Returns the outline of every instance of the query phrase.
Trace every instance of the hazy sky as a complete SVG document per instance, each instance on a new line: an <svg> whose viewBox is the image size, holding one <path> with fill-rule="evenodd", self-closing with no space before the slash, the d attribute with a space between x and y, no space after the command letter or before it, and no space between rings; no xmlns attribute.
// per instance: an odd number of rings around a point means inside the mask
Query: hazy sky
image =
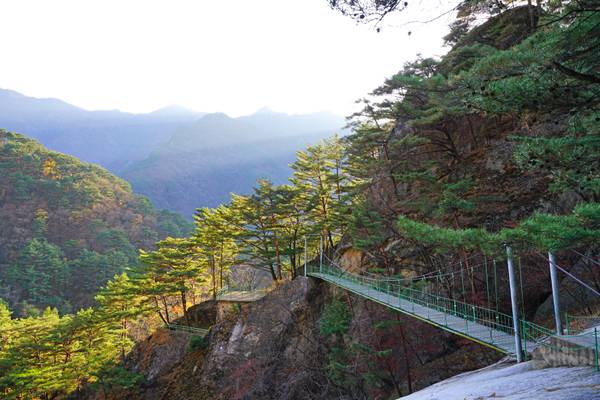
<svg viewBox="0 0 600 400"><path fill-rule="evenodd" d="M1 40L0 87L15 90L34 97L56 97L87 109L117 109L134 112L146 112L171 104L179 104L198 111L222 111L234 116L250 113L263 106L291 113L327 110L346 114L352 109L354 100L366 94L417 54L440 55L444 53L441 37L446 33L452 14L429 24L402 24L414 19L423 19L417 12L426 7L441 12L451 9L453 1L413 0L404 16L388 19L379 34L371 27L359 25L329 9L326 0L54 0L0 1L0 34Z"/></svg>

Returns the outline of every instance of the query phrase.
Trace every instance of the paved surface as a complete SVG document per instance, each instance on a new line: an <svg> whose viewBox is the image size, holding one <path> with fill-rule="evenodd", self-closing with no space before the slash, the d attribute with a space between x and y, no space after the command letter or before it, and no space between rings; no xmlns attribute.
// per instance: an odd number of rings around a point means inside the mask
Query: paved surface
<svg viewBox="0 0 600 400"><path fill-rule="evenodd" d="M600 346L600 325L596 325L591 327L576 335L557 335L556 337L564 341L575 344L579 346L595 349L596 347L596 341L597 339ZM598 338L595 337L594 329L597 329L598 333Z"/></svg>
<svg viewBox="0 0 600 400"><path fill-rule="evenodd" d="M268 292L264 290L258 290L256 291L230 291L222 293L217 296L217 301L226 302L254 302L259 300L263 298Z"/></svg>

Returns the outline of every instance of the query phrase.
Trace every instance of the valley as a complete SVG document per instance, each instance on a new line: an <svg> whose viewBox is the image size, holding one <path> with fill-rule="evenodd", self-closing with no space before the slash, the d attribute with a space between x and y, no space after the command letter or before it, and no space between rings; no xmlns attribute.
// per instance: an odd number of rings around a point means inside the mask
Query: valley
<svg viewBox="0 0 600 400"><path fill-rule="evenodd" d="M36 99L8 90L0 89L0 127L25 134L36 139L51 149L72 155L84 161L98 164L131 183L134 191L148 197L156 206L180 213L190 220L197 207L213 207L227 201L230 193L249 194L256 179L264 178L280 184L285 182L290 172L288 165L294 161L296 152L336 133L343 133L344 119L331 113L318 113L302 115L289 115L264 109L250 116L232 118L220 113L209 114L191 111L177 106L168 107L146 114L134 114L117 111L87 111L56 99Z"/></svg>

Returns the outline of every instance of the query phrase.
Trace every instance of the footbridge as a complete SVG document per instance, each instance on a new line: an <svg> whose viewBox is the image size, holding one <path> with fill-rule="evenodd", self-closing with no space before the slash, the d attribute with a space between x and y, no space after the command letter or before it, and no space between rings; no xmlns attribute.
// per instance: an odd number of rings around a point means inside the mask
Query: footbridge
<svg viewBox="0 0 600 400"><path fill-rule="evenodd" d="M425 287L417 288L412 284L416 280L392 279L380 276L355 274L345 270L328 259L320 265L306 265L306 275L322 280L367 299L447 331L519 359L522 354L525 358L538 346L550 346L550 338L559 338L562 342L593 349L596 355L596 367L598 362L598 333L589 331L578 335L559 335L550 329L520 318L515 321L512 316L493 309L428 292ZM440 279L435 276L417 277L417 281L428 278ZM515 326L519 331L515 335ZM518 351L519 345L522 351Z"/></svg>
<svg viewBox="0 0 600 400"><path fill-rule="evenodd" d="M261 299L269 292L265 289L247 290L224 288L217 292L216 301L220 302L243 303L248 303L257 301Z"/></svg>

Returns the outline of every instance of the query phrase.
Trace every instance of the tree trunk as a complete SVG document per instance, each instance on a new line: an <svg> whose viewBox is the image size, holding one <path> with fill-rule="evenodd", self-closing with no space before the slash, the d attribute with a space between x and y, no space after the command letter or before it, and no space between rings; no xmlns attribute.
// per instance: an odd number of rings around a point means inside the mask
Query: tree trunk
<svg viewBox="0 0 600 400"><path fill-rule="evenodd" d="M170 317L168 307L166 300L167 299L163 296L162 295L162 300L164 308L166 321L167 324L170 324Z"/></svg>
<svg viewBox="0 0 600 400"><path fill-rule="evenodd" d="M275 249L276 265L277 271L276 269L278 280L282 280L281 261L279 247L279 240L276 236L274 242Z"/></svg>
<svg viewBox="0 0 600 400"><path fill-rule="evenodd" d="M187 309L186 292L185 290L181 290L181 299L184 316L185 320L187 325L190 326L190 322L188 310Z"/></svg>
<svg viewBox="0 0 600 400"><path fill-rule="evenodd" d="M277 281L278 280L273 263L272 262L269 264L270 270L270 271L273 281Z"/></svg>
<svg viewBox="0 0 600 400"><path fill-rule="evenodd" d="M214 255L211 255L210 257L211 273L212 283L213 289L212 287L213 296L213 300L216 301L217 294L216 283L216 265L214 257Z"/></svg>
<svg viewBox="0 0 600 400"><path fill-rule="evenodd" d="M220 280L220 288L223 288L223 281L224 279L223 272L224 262L223 264L224 250L224 243L225 242L221 241L220 256L219 264Z"/></svg>
<svg viewBox="0 0 600 400"><path fill-rule="evenodd" d="M168 322L166 318L163 315L160 309L160 304L159 306L158 299L155 297L154 296L155 303L159 316L163 322L163 323L168 324Z"/></svg>
<svg viewBox="0 0 600 400"><path fill-rule="evenodd" d="M533 31L535 28L535 23L534 8L532 4L532 0L528 0L528 7L529 21L529 25L530 31Z"/></svg>
<svg viewBox="0 0 600 400"><path fill-rule="evenodd" d="M298 276L297 275L298 261L299 261L297 253L297 243L296 239L293 239L292 246L291 244L292 253L290 257L290 262L292 266L292 270L294 271L294 277Z"/></svg>

